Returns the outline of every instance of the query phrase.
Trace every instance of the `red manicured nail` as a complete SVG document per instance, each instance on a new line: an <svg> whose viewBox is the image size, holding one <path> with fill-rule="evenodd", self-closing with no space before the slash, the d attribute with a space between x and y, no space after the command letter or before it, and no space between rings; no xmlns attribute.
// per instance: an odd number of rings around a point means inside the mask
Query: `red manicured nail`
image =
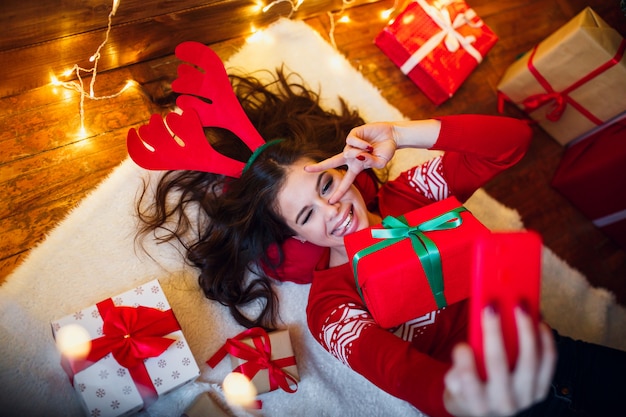
<svg viewBox="0 0 626 417"><path fill-rule="evenodd" d="M364 161L365 159L366 158L362 155L357 155L356 158L357 159L361 161Z"/></svg>
<svg viewBox="0 0 626 417"><path fill-rule="evenodd" d="M528 301L524 299L523 299L519 301L518 305L521 310L526 314L529 314L531 310Z"/></svg>
<svg viewBox="0 0 626 417"><path fill-rule="evenodd" d="M497 315L499 312L499 306L497 302L498 301L492 301L488 303L485 308L487 312L491 315Z"/></svg>
<svg viewBox="0 0 626 417"><path fill-rule="evenodd" d="M373 152L374 148L372 146L368 146L367 148L367 152L369 152L369 153Z"/></svg>

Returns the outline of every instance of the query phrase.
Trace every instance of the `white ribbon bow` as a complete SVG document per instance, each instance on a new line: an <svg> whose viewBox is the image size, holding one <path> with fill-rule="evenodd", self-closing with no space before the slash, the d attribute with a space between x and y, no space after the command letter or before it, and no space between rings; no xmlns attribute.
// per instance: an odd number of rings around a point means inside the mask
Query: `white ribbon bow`
<svg viewBox="0 0 626 417"><path fill-rule="evenodd" d="M447 49L452 53L456 52L462 46L479 64L482 60L482 56L480 52L471 44L477 40L474 36L464 36L455 30L467 24L472 27L480 27L483 23L479 20L478 24L470 22L477 15L472 9L468 9L466 12L458 14L452 22L448 8L437 9L439 8L430 5L424 0L414 0L421 6L425 12L442 30L433 36L427 41L415 52L410 57L400 68L402 72L406 75L423 59L443 41Z"/></svg>

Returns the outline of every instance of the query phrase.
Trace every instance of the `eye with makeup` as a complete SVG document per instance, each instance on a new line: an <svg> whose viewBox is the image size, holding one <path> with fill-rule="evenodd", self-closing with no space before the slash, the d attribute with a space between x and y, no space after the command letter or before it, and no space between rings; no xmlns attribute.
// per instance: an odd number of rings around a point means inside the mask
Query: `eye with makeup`
<svg viewBox="0 0 626 417"><path fill-rule="evenodd" d="M334 179L332 175L329 173L325 173L324 177L322 181L320 191L320 195L323 196L327 195L333 184Z"/></svg>
<svg viewBox="0 0 626 417"><path fill-rule="evenodd" d="M301 224L303 227L306 224L312 215L312 211L314 210L309 210L306 215Z"/></svg>
<svg viewBox="0 0 626 417"><path fill-rule="evenodd" d="M328 172L326 172L319 176L318 186L319 188L319 193L321 197L327 196L332 190L332 186L334 182L334 178L332 174ZM300 224L303 226L308 222L311 217L313 213L313 209L309 209L306 213L303 219Z"/></svg>

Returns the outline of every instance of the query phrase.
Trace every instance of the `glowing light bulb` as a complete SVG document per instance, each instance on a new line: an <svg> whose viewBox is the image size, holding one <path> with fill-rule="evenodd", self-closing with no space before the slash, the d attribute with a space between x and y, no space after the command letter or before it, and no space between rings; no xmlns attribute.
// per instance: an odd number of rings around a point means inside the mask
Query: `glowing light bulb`
<svg viewBox="0 0 626 417"><path fill-rule="evenodd" d="M334 56L329 59L329 67L334 71L338 73L342 71L344 67L342 57L338 56Z"/></svg>
<svg viewBox="0 0 626 417"><path fill-rule="evenodd" d="M383 20L387 20L390 17L394 10L395 9L391 8L386 10L385 10L381 12L381 17Z"/></svg>
<svg viewBox="0 0 626 417"><path fill-rule="evenodd" d="M77 136L79 139L83 139L87 138L88 134L88 133L85 127L81 123L81 126L78 131Z"/></svg>
<svg viewBox="0 0 626 417"><path fill-rule="evenodd" d="M252 43L256 43L261 41L262 37L262 33L261 31L257 31L255 30L246 38L247 42Z"/></svg>
<svg viewBox="0 0 626 417"><path fill-rule="evenodd" d="M343 23L348 23L350 22L350 18L346 15L342 16L338 21L338 22Z"/></svg>
<svg viewBox="0 0 626 417"><path fill-rule="evenodd" d="M127 80L127 81L123 88L122 87L122 92L125 91L130 88L136 85L137 83L133 80Z"/></svg>
<svg viewBox="0 0 626 417"><path fill-rule="evenodd" d="M88 354L91 348L91 342L89 334L85 328L76 324L71 324L62 327L56 334L56 342L58 350L65 356L74 359L84 359Z"/></svg>
<svg viewBox="0 0 626 417"><path fill-rule="evenodd" d="M251 6L253 14L254 13L258 13L258 12L263 10L264 8L262 2L258 1L252 6Z"/></svg>
<svg viewBox="0 0 626 417"><path fill-rule="evenodd" d="M257 392L255 387L246 376L238 372L232 372L226 376L223 382L223 389L226 400L232 405L247 408L252 408L254 405Z"/></svg>

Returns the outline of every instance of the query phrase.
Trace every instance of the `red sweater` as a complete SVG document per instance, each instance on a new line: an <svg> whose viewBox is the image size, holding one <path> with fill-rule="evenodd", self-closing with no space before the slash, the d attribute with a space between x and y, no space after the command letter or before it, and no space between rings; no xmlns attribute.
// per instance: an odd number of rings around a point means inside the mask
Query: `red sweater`
<svg viewBox="0 0 626 417"><path fill-rule="evenodd" d="M467 302L460 302L406 323L391 331L378 326L369 314L356 290L349 263L332 268L315 271L308 302L307 315L310 331L322 346L354 370L385 391L410 403L429 416L448 416L443 404L444 376L451 364L451 349L459 342L467 339ZM403 173L397 179L382 186L377 195L379 211L382 217L399 215L452 195L464 201L496 174L518 162L525 153L530 142L531 131L525 123L514 119L490 116L461 115L441 117L441 132L433 149L445 151L444 155Z"/></svg>

